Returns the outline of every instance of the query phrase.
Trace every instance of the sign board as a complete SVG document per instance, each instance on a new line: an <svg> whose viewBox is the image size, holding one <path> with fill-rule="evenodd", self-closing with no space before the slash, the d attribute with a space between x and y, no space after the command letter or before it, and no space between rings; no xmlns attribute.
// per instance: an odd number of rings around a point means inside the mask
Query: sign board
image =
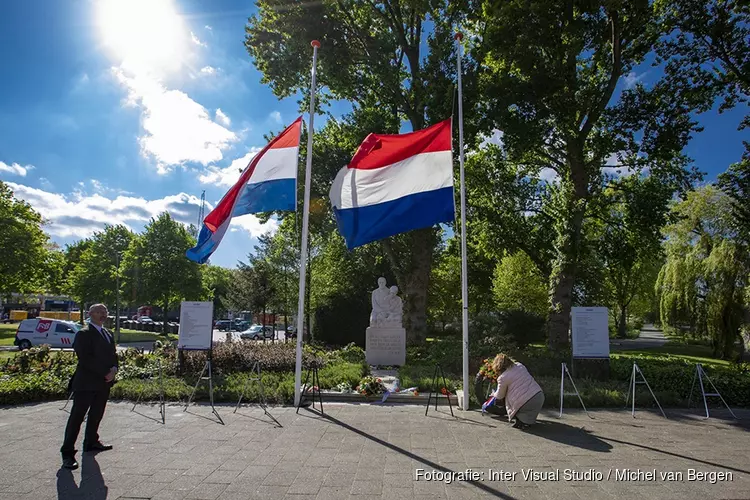
<svg viewBox="0 0 750 500"><path fill-rule="evenodd" d="M183 301L181 305L178 344L178 349L191 350L210 350L212 346L213 328L213 302L197 302Z"/></svg>
<svg viewBox="0 0 750 500"><path fill-rule="evenodd" d="M609 343L608 310L606 307L573 307L571 311L572 349L572 354L573 358L609 358Z"/></svg>

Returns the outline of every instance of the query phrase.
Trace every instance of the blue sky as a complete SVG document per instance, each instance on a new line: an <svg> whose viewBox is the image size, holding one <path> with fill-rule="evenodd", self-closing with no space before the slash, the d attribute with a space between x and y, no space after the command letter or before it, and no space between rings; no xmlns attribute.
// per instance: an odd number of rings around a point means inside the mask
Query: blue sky
<svg viewBox="0 0 750 500"><path fill-rule="evenodd" d="M264 145L263 134L280 131L298 116L296 97L280 101L263 84L243 46L245 22L255 9L248 0L213 0L209 2L177 0L26 0L0 3L0 61L4 70L0 83L0 180L10 183L17 196L26 199L51 222L46 229L61 246L87 236L107 223L122 223L139 232L148 219L167 209L180 221L196 223L200 196L203 189L210 206L218 201L256 150ZM741 109L719 115L715 111L700 117L706 130L695 138L687 150L710 180L741 156L742 147L736 127L745 111ZM231 268L251 251L258 235L275 227L274 220L262 226L253 215L237 219L210 261ZM632 75L631 80L655 78L654 69L641 68Z"/></svg>

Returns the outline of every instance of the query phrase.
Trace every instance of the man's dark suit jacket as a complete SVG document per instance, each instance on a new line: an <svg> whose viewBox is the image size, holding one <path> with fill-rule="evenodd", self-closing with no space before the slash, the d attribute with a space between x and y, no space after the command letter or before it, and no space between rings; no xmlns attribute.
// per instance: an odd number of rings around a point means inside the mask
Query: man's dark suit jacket
<svg viewBox="0 0 750 500"><path fill-rule="evenodd" d="M89 324L86 328L81 329L76 335L73 345L78 360L77 367L72 382L72 391L100 391L112 386L114 381L109 383L105 382L105 377L112 367L118 367L118 360L114 340L110 334L111 342L107 342L95 327Z"/></svg>

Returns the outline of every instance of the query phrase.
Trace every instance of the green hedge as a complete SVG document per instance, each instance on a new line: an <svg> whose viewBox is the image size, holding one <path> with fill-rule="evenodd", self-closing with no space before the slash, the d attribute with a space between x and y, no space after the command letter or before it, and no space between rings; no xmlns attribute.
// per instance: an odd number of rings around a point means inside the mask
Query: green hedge
<svg viewBox="0 0 750 500"><path fill-rule="evenodd" d="M695 364L679 357L666 355L632 355L621 353L612 355L610 362L610 379L605 381L575 379L587 407L624 407L633 363L637 362L664 407L686 407L695 371ZM230 343L214 350L214 360L218 368L214 376L216 401L237 401L249 373L249 360L260 359L266 396L269 402L288 404L292 401L294 385L293 362L294 346L281 344ZM18 353L0 365L0 404L15 404L65 398L68 381L75 368L75 355L69 352L51 351L47 345ZM186 400L202 367L200 353L187 353L186 365L182 376L178 376L177 353L171 348L163 348L149 354L131 350L120 353L120 369L111 396L116 399L157 399L159 386L150 378L158 372L158 362L162 364L165 394L168 400ZM416 387L422 392L430 390L436 361L440 362L444 370L448 389L453 392L461 388L461 345L451 341L435 341L422 348L408 350L407 365L398 369L401 388ZM319 375L321 388L332 389L342 383L354 388L369 372L362 349L353 344L339 350L323 350L307 345L304 353L306 361L317 359L321 364ZM524 363L545 391L547 407L557 407L559 403L560 362L570 360L569 353L551 353L543 349L530 348L523 350L508 350L516 359ZM731 407L750 407L750 368L747 364L726 366L705 364L704 369ZM471 352L486 351L487 357L496 352L503 339L497 339L482 345L474 345ZM638 385L637 405L644 407L655 406L645 386ZM258 384L251 384L245 400L258 401ZM566 396L566 407L579 406L576 396ZM207 387L203 383L198 392L198 399L207 399ZM472 396L474 391L473 376L477 369L472 369ZM444 385L440 378L437 389Z"/></svg>

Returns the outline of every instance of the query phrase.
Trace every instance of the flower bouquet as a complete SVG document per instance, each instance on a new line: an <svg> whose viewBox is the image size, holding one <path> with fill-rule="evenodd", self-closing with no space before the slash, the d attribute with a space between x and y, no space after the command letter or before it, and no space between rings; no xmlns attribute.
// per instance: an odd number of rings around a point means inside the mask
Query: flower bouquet
<svg viewBox="0 0 750 500"><path fill-rule="evenodd" d="M362 395L366 396L370 396L386 392L386 388L383 383L381 379L371 376L367 376L362 379L356 389L356 391Z"/></svg>

